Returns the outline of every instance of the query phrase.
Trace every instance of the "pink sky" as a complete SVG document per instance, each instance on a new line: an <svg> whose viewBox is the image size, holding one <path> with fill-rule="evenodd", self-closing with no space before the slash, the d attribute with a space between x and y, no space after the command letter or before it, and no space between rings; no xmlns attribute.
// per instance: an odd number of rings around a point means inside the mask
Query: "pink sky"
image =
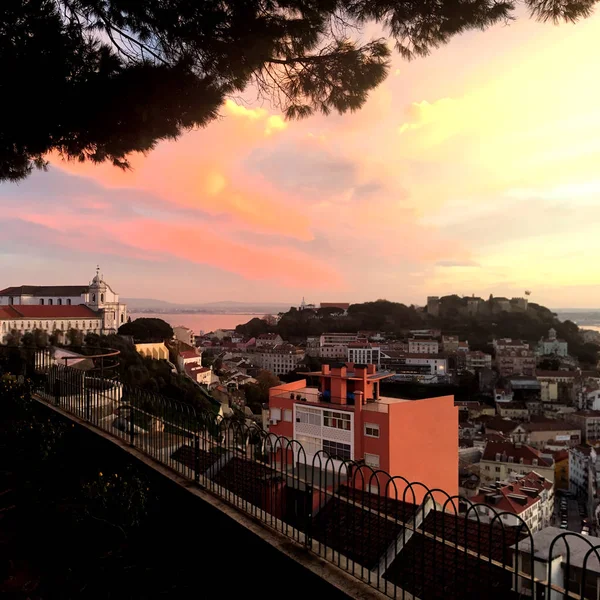
<svg viewBox="0 0 600 600"><path fill-rule="evenodd" d="M0 189L1 264L3 285L83 283L90 279L98 262L107 280L122 296L159 298L175 302L244 301L360 301L379 298L422 304L426 296L451 293L514 296L530 288L533 300L554 307L600 307L597 222L600 211L600 113L595 50L600 32L600 16L578 24L554 26L526 20L457 38L427 58L407 63L396 56L389 76L359 113L287 123L269 105L225 103L220 120L175 142L164 142L147 156L134 156L132 170L124 173L113 167L66 163L54 156L50 173L37 173L20 185L4 184Z"/></svg>

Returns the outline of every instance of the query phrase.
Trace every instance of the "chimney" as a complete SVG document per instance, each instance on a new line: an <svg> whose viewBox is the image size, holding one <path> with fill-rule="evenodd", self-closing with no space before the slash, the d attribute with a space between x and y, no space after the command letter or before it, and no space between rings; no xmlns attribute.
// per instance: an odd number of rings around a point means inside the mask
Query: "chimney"
<svg viewBox="0 0 600 600"><path fill-rule="evenodd" d="M374 364L370 364L368 365L367 366L367 374L375 374L376 372L376 365Z"/></svg>

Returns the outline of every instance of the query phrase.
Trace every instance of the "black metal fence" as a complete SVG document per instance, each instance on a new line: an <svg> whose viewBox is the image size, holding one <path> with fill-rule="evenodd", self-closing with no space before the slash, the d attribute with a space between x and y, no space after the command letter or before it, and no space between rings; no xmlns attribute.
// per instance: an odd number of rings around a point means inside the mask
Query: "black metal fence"
<svg viewBox="0 0 600 600"><path fill-rule="evenodd" d="M26 354L22 359L38 400L52 404L127 443L200 486L392 598L450 599L455 598L599 598L600 548L584 535L551 529L533 534L522 519L464 499L352 461L338 461L322 451L310 457L299 442L270 435L251 421L223 418L220 414L186 405L99 375L98 369L80 369ZM0 353L0 361L7 368L17 365L15 351Z"/></svg>

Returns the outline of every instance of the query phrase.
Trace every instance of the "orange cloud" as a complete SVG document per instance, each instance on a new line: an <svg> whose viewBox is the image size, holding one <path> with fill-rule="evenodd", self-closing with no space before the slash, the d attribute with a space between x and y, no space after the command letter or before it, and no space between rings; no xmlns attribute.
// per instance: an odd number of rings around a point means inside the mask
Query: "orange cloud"
<svg viewBox="0 0 600 600"><path fill-rule="evenodd" d="M3 218L17 218L24 222L42 226L57 234L47 238L50 242L64 248L81 250L82 237L95 249L106 253L122 255L154 261L160 261L170 257L198 264L204 264L237 274L254 281L276 281L287 287L339 288L342 284L342 278L333 265L295 249L282 246L260 246L230 239L219 232L204 226L173 221L167 223L152 219L131 219L111 222L110 218L68 213L59 215L40 212L14 211L3 212Z"/></svg>

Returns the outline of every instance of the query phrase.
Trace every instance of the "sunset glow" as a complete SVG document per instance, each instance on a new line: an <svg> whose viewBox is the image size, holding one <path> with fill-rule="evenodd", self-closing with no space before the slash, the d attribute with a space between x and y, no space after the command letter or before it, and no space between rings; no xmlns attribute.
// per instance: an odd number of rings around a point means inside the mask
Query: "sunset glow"
<svg viewBox="0 0 600 600"><path fill-rule="evenodd" d="M318 301L337 300L360 301L384 297L409 303L423 303L427 295L447 293L516 296L531 288L533 301L555 307L592 307L600 305L600 237L596 232L600 206L600 84L595 74L600 14L578 24L554 26L525 20L459 37L427 58L407 63L396 56L388 77L359 113L315 117L299 122L286 122L276 108L254 101L228 100L221 109L222 117L205 128L161 144L146 156L133 156L129 172L108 165L68 162L52 155L50 173L37 173L21 183L1 186L2 270L10 284L78 283L89 280L97 262L122 296L159 298L179 302L228 300Z"/></svg>

